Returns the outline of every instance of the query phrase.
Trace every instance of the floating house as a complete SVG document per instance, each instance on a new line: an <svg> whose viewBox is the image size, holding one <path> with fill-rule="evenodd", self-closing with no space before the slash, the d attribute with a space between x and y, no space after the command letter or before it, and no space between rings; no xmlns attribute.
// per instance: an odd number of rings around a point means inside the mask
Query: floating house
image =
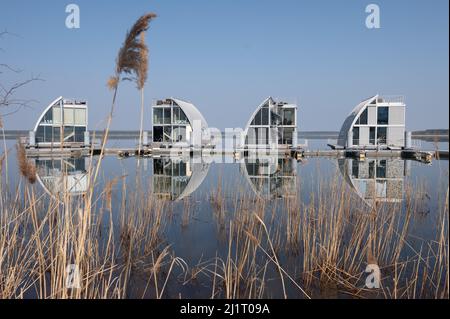
<svg viewBox="0 0 450 319"><path fill-rule="evenodd" d="M284 102L276 102L273 98L269 97L262 103L258 107L253 114L248 122L244 131L245 143L245 148L250 149L262 149L289 148L297 146L297 105Z"/></svg>
<svg viewBox="0 0 450 319"><path fill-rule="evenodd" d="M384 97L376 95L359 103L348 116L344 122L341 128L338 139L337 147L349 149L356 148L401 148L405 146L405 105L403 97Z"/></svg>
<svg viewBox="0 0 450 319"><path fill-rule="evenodd" d="M360 161L356 159L348 158L338 160L339 169L345 180L360 198L368 205L372 206L379 202L398 203L403 200L404 186L404 177L408 175L409 167L409 162L401 159L368 159L364 161Z"/></svg>
<svg viewBox="0 0 450 319"><path fill-rule="evenodd" d="M200 157L188 158L161 157L153 159L152 185L153 195L160 199L174 201L181 200L190 195L200 186L207 175L210 163L204 162Z"/></svg>
<svg viewBox="0 0 450 319"><path fill-rule="evenodd" d="M62 97L58 97L45 108L35 125L34 130L30 132L29 142L29 146L42 148L49 147L66 147L81 146L89 143L89 134L87 130L88 118L88 109L87 102L68 99Z"/></svg>
<svg viewBox="0 0 450 319"><path fill-rule="evenodd" d="M39 183L48 194L57 199L62 199L66 195L71 197L83 195L88 191L88 179L86 167L86 163L89 159L85 157L74 158L68 157L53 158L39 158L35 159L35 164L37 172L37 179Z"/></svg>
<svg viewBox="0 0 450 319"><path fill-rule="evenodd" d="M297 196L297 162L292 158L283 158L276 156L263 156L259 155L255 157L247 157L242 160L241 165L241 169L253 192L259 197L266 199L293 197Z"/></svg>
<svg viewBox="0 0 450 319"><path fill-rule="evenodd" d="M153 128L152 137L154 146L167 146L171 147L175 145L178 147L200 147L208 143L205 138L208 125L205 119L198 109L191 103L178 99L168 98L164 100L159 100L152 106L153 118L152 123Z"/></svg>

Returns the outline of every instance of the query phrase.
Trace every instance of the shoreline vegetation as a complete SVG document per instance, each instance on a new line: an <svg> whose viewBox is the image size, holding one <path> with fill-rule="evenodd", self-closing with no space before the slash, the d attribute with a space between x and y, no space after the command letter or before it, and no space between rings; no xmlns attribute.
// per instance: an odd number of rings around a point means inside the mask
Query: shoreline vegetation
<svg viewBox="0 0 450 319"><path fill-rule="evenodd" d="M189 197L179 202L172 202L153 195L147 181L136 178L136 191L127 189L126 176L107 179L90 186L89 195L73 197L66 191L50 197L28 179L31 172L23 172L25 178L19 178L16 186L0 184L0 298L187 298L196 297L213 298L449 298L448 262L448 186L438 197L438 210L434 215L434 239L424 239L413 234L414 224L428 208L424 199L428 191L425 185L418 188L407 184L403 203L380 202L370 207L356 196L348 196L350 189L342 184L338 172L329 178L318 178L308 201L302 201L296 196L270 201L251 195L238 186L224 185L220 179L207 201L217 236L217 249L215 255L205 255L196 262L188 262L178 254L167 237L169 228L178 227L182 231L194 225L198 198ZM365 289L366 269L367 264L378 264L382 275L380 289ZM80 288L67 288L67 265L77 265L80 276Z"/></svg>

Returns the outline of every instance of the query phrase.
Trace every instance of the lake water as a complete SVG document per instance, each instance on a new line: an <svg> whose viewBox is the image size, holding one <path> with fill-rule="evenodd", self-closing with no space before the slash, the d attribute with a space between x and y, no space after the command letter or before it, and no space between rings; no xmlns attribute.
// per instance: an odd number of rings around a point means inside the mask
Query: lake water
<svg viewBox="0 0 450 319"><path fill-rule="evenodd" d="M371 238L379 254L376 258L384 278L385 285L380 293L362 292L374 297L392 297L394 272L389 263L395 259L399 265L406 265L399 277L405 287L416 271L442 286L438 289L422 292L420 281L415 289L403 288L404 298L413 291L424 297L440 293L448 272L448 262L444 273L434 277L426 274L434 269L435 261L431 255L440 249L435 247L442 215L448 214L448 201L445 209L449 171L448 160L434 161L430 164L394 158L358 159L308 158L298 161L291 158L264 157L257 160L225 158L118 158L108 155L102 163L99 181L96 187L98 195L111 180L111 207L117 242L121 240L121 220L130 208L123 209L124 200L131 203L135 196L151 197L164 202L162 227L158 235L157 250L169 246L172 255L182 259L188 270L175 266L162 297L179 298L240 297L257 297L282 298L285 294L290 298L304 298L305 294L297 286L303 287L311 298L360 296L355 290L364 288L365 268L370 262L367 252L369 231L363 231L359 238L355 233L360 221L358 215L383 214L396 214L385 219L379 226L388 229L387 219L395 225L395 231L380 231L377 236L389 236L384 243L383 238ZM50 198L61 198L62 183L73 198L83 196L87 190L86 175L92 159L42 158L32 160L37 167L38 181L35 185L36 192ZM239 265L239 258L246 255L242 252L246 234L254 237L253 228L247 217L261 210L268 234L259 230L260 246L254 247L255 257L242 263L241 280L234 293L229 293L219 274L217 259ZM149 277L137 266L130 276L126 297L155 297L152 289L147 289ZM20 178L13 149L8 158L9 185L17 185ZM340 218L333 202L337 198L345 198L346 226L339 226ZM327 141L314 140L309 142L310 149L325 149ZM133 145L134 141L110 141L110 146ZM333 241L340 244L336 257L330 257ZM325 237L340 227L339 237L332 240ZM347 263L349 251L355 251L355 263ZM277 264L283 267L284 290ZM315 206L314 217L304 217ZM104 229L109 228L109 220L104 216ZM342 273L354 271L355 279ZM61 168L65 168L67 177L61 178ZM394 258L394 251L400 244L399 255ZM274 262L271 246L278 256ZM105 208L99 205L96 209L98 214ZM307 260L314 250L315 260ZM313 242L318 246L311 249L309 241ZM310 275L314 279L307 281L305 274ZM432 150L436 145L424 143ZM445 232L448 249L448 227ZM239 240L240 225L244 229ZM439 146L448 149L448 142ZM330 218L319 215L329 212ZM354 243L358 237L362 243ZM307 221L313 226L304 226ZM401 226L407 222L406 230ZM134 206L134 213L140 210ZM414 205L409 201L413 196ZM312 228L317 232L308 233Z"/></svg>

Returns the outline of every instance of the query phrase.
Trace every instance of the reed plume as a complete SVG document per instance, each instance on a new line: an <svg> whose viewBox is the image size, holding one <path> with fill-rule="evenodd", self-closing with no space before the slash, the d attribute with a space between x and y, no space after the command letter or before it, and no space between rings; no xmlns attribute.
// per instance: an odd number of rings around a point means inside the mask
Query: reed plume
<svg viewBox="0 0 450 319"><path fill-rule="evenodd" d="M29 160L27 159L25 151L25 147L20 143L19 142L16 146L17 152L17 157L19 169L20 173L33 185L36 181L36 168L34 164Z"/></svg>
<svg viewBox="0 0 450 319"><path fill-rule="evenodd" d="M115 74L108 79L107 86L114 91L113 96L112 103L105 130L103 135L100 153L100 159L101 159L104 153L106 143L108 136L116 101L118 86L121 80L133 80L133 74L136 79L141 77L139 74L143 64L142 58L143 54L141 52L147 49L145 43L142 43L139 38L141 34L147 30L152 19L156 18L156 14L152 13L147 13L140 17L135 23L127 34L124 42L118 53L116 60ZM101 160L99 160L96 166L95 173L93 177L93 184L95 184L99 171L101 163ZM123 74L125 77L121 78Z"/></svg>

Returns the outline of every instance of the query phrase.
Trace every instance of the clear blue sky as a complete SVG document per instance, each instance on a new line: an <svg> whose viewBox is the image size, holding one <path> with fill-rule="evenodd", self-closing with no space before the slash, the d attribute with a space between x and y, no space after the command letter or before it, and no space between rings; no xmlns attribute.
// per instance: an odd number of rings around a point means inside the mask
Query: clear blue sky
<svg viewBox="0 0 450 319"><path fill-rule="evenodd" d="M105 85L108 76L112 74L116 55L127 30L143 12L152 11L158 14L147 35L150 52L150 68L146 91L147 112L146 129L150 128L150 104L152 99L173 96L191 101L201 110L210 125L219 128L244 126L256 106L269 95L299 102L299 130L338 130L349 111L361 100L376 93L405 95L407 104L407 129L449 128L449 0L391 0L387 1L357 0L272 1L266 0L196 0L112 1L100 0L42 1L0 0L0 27L18 35L0 38L0 62L24 70L18 75L4 72L0 77L1 84L5 84L39 74L46 81L33 83L18 92L18 96L40 101L29 108L5 119L6 129L30 129L43 108L59 95L89 100L89 128L101 127L109 109L111 96ZM125 83L120 87L117 111L113 123L113 129L137 129L139 125L139 95L133 83ZM81 28L73 31L65 27L65 6L70 3L78 4L81 11ZM381 11L381 29L367 29L365 7L371 3L379 4Z"/></svg>

